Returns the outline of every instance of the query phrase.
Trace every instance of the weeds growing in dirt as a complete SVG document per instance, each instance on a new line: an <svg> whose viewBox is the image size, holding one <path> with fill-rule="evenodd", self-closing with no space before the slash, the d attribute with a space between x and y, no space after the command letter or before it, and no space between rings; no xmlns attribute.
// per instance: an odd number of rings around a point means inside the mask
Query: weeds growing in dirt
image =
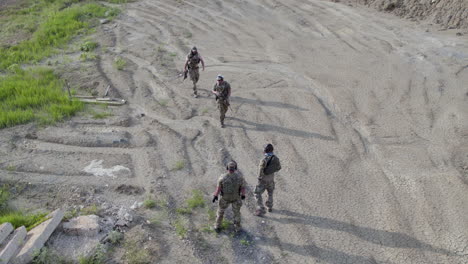
<svg viewBox="0 0 468 264"><path fill-rule="evenodd" d="M184 30L184 37L188 38L192 38L192 33L190 31L186 30L185 32Z"/></svg>
<svg viewBox="0 0 468 264"><path fill-rule="evenodd" d="M158 101L158 104L164 107L167 106L167 105L169 101L170 100L164 99L162 99Z"/></svg>
<svg viewBox="0 0 468 264"><path fill-rule="evenodd" d="M119 57L114 61L114 65L116 68L117 69L121 71L124 70L125 67L127 63L123 58Z"/></svg>
<svg viewBox="0 0 468 264"><path fill-rule="evenodd" d="M156 207L156 201L152 199L148 199L143 202L143 206L148 209L152 209L152 208Z"/></svg>
<svg viewBox="0 0 468 264"><path fill-rule="evenodd" d="M204 108L201 110L201 114L205 114L208 113L209 109L208 108Z"/></svg>
<svg viewBox="0 0 468 264"><path fill-rule="evenodd" d="M90 206L84 207L84 208L80 210L80 215L97 215L101 209L96 205L95 204Z"/></svg>
<svg viewBox="0 0 468 264"><path fill-rule="evenodd" d="M224 230L228 229L231 224L232 224L231 221L224 219L223 220L221 224L221 229Z"/></svg>
<svg viewBox="0 0 468 264"><path fill-rule="evenodd" d="M240 241L240 245L241 244L245 246L247 246L251 245L251 242L246 239L241 239Z"/></svg>
<svg viewBox="0 0 468 264"><path fill-rule="evenodd" d="M6 168L6 170L11 172L16 170L16 167L13 165L8 165Z"/></svg>
<svg viewBox="0 0 468 264"><path fill-rule="evenodd" d="M93 52L83 52L80 56L80 60L83 61L89 61L96 60L98 57L98 55Z"/></svg>
<svg viewBox="0 0 468 264"><path fill-rule="evenodd" d="M205 205L205 203L202 192L199 190L192 190L192 197L191 197L186 201L187 203L187 207L191 209L194 209L198 207L204 207Z"/></svg>
<svg viewBox="0 0 468 264"><path fill-rule="evenodd" d="M181 207L183 208L178 208L176 209L176 213L181 214L191 214L192 212L192 210L191 209L186 207Z"/></svg>
<svg viewBox="0 0 468 264"><path fill-rule="evenodd" d="M30 70L23 70L16 68L14 74L8 75L0 78L0 128L8 127L34 120L38 120L42 124L48 124L63 120L65 118L69 117L78 111L82 109L83 105L81 102L73 100L71 101L63 91L63 84L51 70L43 68L38 68Z"/></svg>
<svg viewBox="0 0 468 264"><path fill-rule="evenodd" d="M28 231L33 228L47 219L47 213L26 213L22 211L16 210L9 207L8 202L11 198L8 185L5 185L0 188L0 225L7 222L11 223L16 229L21 226L25 226Z"/></svg>
<svg viewBox="0 0 468 264"><path fill-rule="evenodd" d="M187 234L188 230L185 223L184 219L180 218L178 218L174 223L174 227L176 231L176 234L182 238L185 238Z"/></svg>
<svg viewBox="0 0 468 264"><path fill-rule="evenodd" d="M43 247L42 249L34 253L33 259L30 264L53 264L51 263L58 264L71 264L74 262L71 260L67 259L63 256L52 250L46 247Z"/></svg>
<svg viewBox="0 0 468 264"><path fill-rule="evenodd" d="M176 57L177 55L177 53L175 52L171 52L169 55L172 57Z"/></svg>
<svg viewBox="0 0 468 264"><path fill-rule="evenodd" d="M96 42L91 41L87 41L85 42L81 45L80 50L86 52L90 52L94 50L94 49L98 47L98 43Z"/></svg>
<svg viewBox="0 0 468 264"><path fill-rule="evenodd" d="M115 245L119 243L123 239L124 235L120 232L114 230L114 231L109 232L108 237L109 240L111 244Z"/></svg>
<svg viewBox="0 0 468 264"><path fill-rule="evenodd" d="M150 255L147 249L145 249L141 246L140 246L138 241L134 240L129 240L125 241L124 246L125 251L124 258L128 264L143 264L150 263Z"/></svg>
<svg viewBox="0 0 468 264"><path fill-rule="evenodd" d="M80 263L78 264L102 264L106 263L108 252L104 246L100 244L99 244L92 255L85 257L80 257L78 262Z"/></svg>
<svg viewBox="0 0 468 264"><path fill-rule="evenodd" d="M173 168L172 169L173 171L177 171L183 169L185 166L185 161L181 160L180 160L175 163Z"/></svg>
<svg viewBox="0 0 468 264"><path fill-rule="evenodd" d="M208 221L210 221L210 222L215 220L216 218L216 211L212 209L208 209L207 211L208 217Z"/></svg>

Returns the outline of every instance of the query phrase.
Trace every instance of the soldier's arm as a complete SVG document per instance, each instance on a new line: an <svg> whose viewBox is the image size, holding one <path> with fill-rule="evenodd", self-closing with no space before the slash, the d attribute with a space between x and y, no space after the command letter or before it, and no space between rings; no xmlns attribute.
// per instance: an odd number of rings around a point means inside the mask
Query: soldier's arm
<svg viewBox="0 0 468 264"><path fill-rule="evenodd" d="M222 179L221 177L218 181L217 187L214 193L213 192L213 196L218 196L222 189Z"/></svg>
<svg viewBox="0 0 468 264"><path fill-rule="evenodd" d="M228 94L228 99L231 95L231 87L229 83L227 84Z"/></svg>
<svg viewBox="0 0 468 264"><path fill-rule="evenodd" d="M276 158L278 165L278 171L281 170L281 165L280 160L277 156Z"/></svg>
<svg viewBox="0 0 468 264"><path fill-rule="evenodd" d="M187 69L188 64L189 60L189 59L187 56L186 59L184 66L184 71L188 70Z"/></svg>
<svg viewBox="0 0 468 264"><path fill-rule="evenodd" d="M218 92L216 88L217 87L216 84L216 82L213 87L212 93L216 95L218 95Z"/></svg>
<svg viewBox="0 0 468 264"><path fill-rule="evenodd" d="M262 159L259 165L259 169L258 178L260 180L263 178L264 174L264 169L266 165L265 160L266 159Z"/></svg>

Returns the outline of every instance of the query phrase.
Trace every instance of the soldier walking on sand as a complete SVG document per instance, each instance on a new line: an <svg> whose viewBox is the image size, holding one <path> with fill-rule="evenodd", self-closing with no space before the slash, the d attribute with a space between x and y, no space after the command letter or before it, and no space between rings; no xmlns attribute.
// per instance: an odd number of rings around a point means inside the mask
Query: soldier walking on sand
<svg viewBox="0 0 468 264"><path fill-rule="evenodd" d="M203 58L202 58L198 52L196 47L194 46L191 50L189 54L187 55L186 60L184 67L184 80L186 77L188 71L190 78L193 83L193 89L194 93L193 95L196 99L198 96L196 83L198 82L199 78L199 62L200 64L201 62L203 71L204 71L205 67Z"/></svg>
<svg viewBox="0 0 468 264"><path fill-rule="evenodd" d="M217 81L214 86L212 92L212 93L216 95L216 99L218 103L218 108L220 112L220 119L221 127L224 128L224 123L225 115L227 111L230 104L229 102L229 98L231 94L231 88L229 83L225 81L224 82L224 78L221 74L217 76Z"/></svg>
<svg viewBox="0 0 468 264"><path fill-rule="evenodd" d="M281 170L280 159L272 153L274 149L272 144L267 144L264 149L264 156L259 165L258 182L254 192L257 204L257 208L255 212L255 216L262 216L266 213L262 198L262 195L267 189L268 199L265 204L268 209L268 212L272 212L273 202L273 192L275 188L274 173Z"/></svg>
<svg viewBox="0 0 468 264"><path fill-rule="evenodd" d="M245 191L246 183L243 177L237 171L237 166L236 162L232 161L227 164L227 173L222 174L218 181L217 188L213 196L213 203L218 200L218 195L221 194L221 198L219 199L218 206L216 221L214 228L216 232L221 232L221 226L225 211L231 203L234 216L234 226L236 232L240 231L241 227L241 216L240 211L242 204L242 202L245 198Z"/></svg>

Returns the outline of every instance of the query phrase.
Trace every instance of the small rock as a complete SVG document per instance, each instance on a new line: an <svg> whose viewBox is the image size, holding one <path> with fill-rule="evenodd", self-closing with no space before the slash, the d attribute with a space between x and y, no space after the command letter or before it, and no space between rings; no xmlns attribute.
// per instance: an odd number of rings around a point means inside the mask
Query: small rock
<svg viewBox="0 0 468 264"><path fill-rule="evenodd" d="M265 224L265 221L262 221L262 224Z"/></svg>
<svg viewBox="0 0 468 264"><path fill-rule="evenodd" d="M464 33L458 32L457 31L456 36L462 36L463 34Z"/></svg>
<svg viewBox="0 0 468 264"><path fill-rule="evenodd" d="M85 216L79 216L71 219L70 221L63 224L63 228L64 232L69 234L74 235L93 236L99 233L100 229L99 222L99 217L95 215L87 215Z"/></svg>
<svg viewBox="0 0 468 264"><path fill-rule="evenodd" d="M129 213L126 213L124 216L124 219L130 222L134 221L133 220L133 216Z"/></svg>
<svg viewBox="0 0 468 264"><path fill-rule="evenodd" d="M146 221L147 224L151 224L151 221L147 220Z"/></svg>
<svg viewBox="0 0 468 264"><path fill-rule="evenodd" d="M106 24L110 22L110 20L108 19L100 19L100 23L102 24Z"/></svg>
<svg viewBox="0 0 468 264"><path fill-rule="evenodd" d="M128 222L122 219L119 219L115 224L115 226L120 227L128 226L126 225L129 223L126 223Z"/></svg>
<svg viewBox="0 0 468 264"><path fill-rule="evenodd" d="M143 202L141 202L135 201L134 203L130 208L134 210L140 208L143 204Z"/></svg>

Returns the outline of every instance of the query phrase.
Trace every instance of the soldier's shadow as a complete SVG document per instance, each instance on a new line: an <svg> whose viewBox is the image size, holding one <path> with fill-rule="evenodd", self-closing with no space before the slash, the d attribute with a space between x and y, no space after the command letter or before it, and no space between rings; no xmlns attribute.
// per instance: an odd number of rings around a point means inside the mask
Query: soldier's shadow
<svg viewBox="0 0 468 264"><path fill-rule="evenodd" d="M243 129L270 132L275 132L287 135L287 136L291 136L305 138L315 138L323 140L332 141L337 139L334 137L322 135L318 133L304 131L293 129L283 127L269 124L262 124L237 118L238 117L229 117L229 116L225 119L237 121L246 125L247 126L239 126L233 125L228 122L225 123L226 127L243 128Z"/></svg>
<svg viewBox="0 0 468 264"><path fill-rule="evenodd" d="M379 245L392 248L411 248L434 252L437 253L447 255L457 255L445 249L433 247L432 245L428 244L406 234L402 233L376 229L372 228L359 226L354 224L323 217L307 215L287 210L277 210L268 217L273 221L286 224L296 223L302 225L307 225L325 229L330 229L348 233L366 241ZM279 218L271 217L275 214L278 214L288 216L287 218Z"/></svg>
<svg viewBox="0 0 468 264"><path fill-rule="evenodd" d="M302 108L295 105L280 102L270 101L259 100L235 96L231 96L230 99L234 102L238 102L242 104L244 104L242 103L251 104L257 106L264 106L280 108L286 109L290 109L302 111L308 111L308 109Z"/></svg>

